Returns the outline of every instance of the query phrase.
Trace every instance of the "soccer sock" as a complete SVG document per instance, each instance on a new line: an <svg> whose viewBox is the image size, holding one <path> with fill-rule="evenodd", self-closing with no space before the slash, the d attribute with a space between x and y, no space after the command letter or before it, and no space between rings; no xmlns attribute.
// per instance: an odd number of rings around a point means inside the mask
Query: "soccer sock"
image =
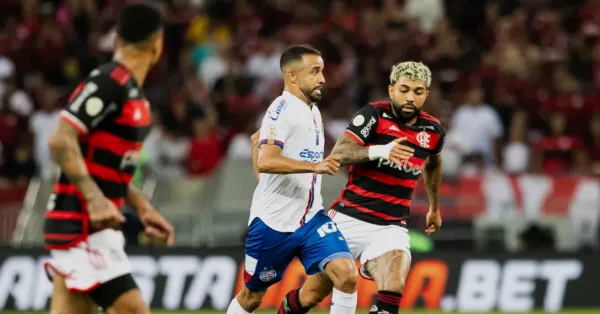
<svg viewBox="0 0 600 314"><path fill-rule="evenodd" d="M342 292L334 288L333 291L330 312L332 314L353 314L356 312L357 302L357 292L350 294Z"/></svg>
<svg viewBox="0 0 600 314"><path fill-rule="evenodd" d="M281 305L278 311L278 314L302 314L306 313L311 309L303 307L300 301L300 292L299 294L300 289L295 289L290 291L285 295Z"/></svg>
<svg viewBox="0 0 600 314"><path fill-rule="evenodd" d="M397 314L399 311L399 305L403 294L394 292L381 290L382 291L378 291L377 300L375 304L370 308L369 314L376 314L382 312L380 311L385 311L391 314Z"/></svg>
<svg viewBox="0 0 600 314"><path fill-rule="evenodd" d="M252 314L243 309L239 303L237 299L237 296L235 296L231 302L227 310L227 314Z"/></svg>

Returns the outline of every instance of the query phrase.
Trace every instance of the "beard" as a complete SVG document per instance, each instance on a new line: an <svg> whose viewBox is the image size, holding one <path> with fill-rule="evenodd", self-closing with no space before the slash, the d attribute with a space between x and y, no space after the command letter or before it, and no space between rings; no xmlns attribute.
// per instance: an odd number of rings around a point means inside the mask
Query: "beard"
<svg viewBox="0 0 600 314"><path fill-rule="evenodd" d="M322 89L319 88L308 90L302 92L307 96L309 100L313 102L317 102L321 100L322 98Z"/></svg>
<svg viewBox="0 0 600 314"><path fill-rule="evenodd" d="M399 105L395 102L392 100L391 102L396 112L397 117L398 121L404 124L408 123L409 122L418 116L421 110L415 106L413 105ZM413 109L413 111L411 112L406 112L401 109L405 108L406 107Z"/></svg>

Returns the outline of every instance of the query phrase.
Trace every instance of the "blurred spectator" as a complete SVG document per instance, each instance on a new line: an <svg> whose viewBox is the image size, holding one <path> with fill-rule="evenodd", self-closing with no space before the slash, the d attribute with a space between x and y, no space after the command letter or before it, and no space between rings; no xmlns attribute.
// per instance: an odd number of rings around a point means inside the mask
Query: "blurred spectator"
<svg viewBox="0 0 600 314"><path fill-rule="evenodd" d="M587 147L590 155L591 165L592 171L595 175L600 176L600 112L593 117L590 123L590 128Z"/></svg>
<svg viewBox="0 0 600 314"><path fill-rule="evenodd" d="M555 237L551 229L546 227L541 226L531 223L526 229L521 232L520 236L521 246L521 250L529 252L536 251L550 251L555 249Z"/></svg>
<svg viewBox="0 0 600 314"><path fill-rule="evenodd" d="M529 170L530 154L529 146L526 138L527 134L527 116L525 112L521 111L514 116L512 120L512 124L509 130L509 137L508 142L504 148L503 153L503 170L511 174L521 174L525 173Z"/></svg>
<svg viewBox="0 0 600 314"><path fill-rule="evenodd" d="M60 109L57 104L57 97L55 88L45 85L38 91L37 100L40 109L32 115L29 122L29 129L33 136L34 141L33 150L34 159L37 166L38 174L41 178L48 179L52 177L54 166L50 154L48 143L49 139L57 125L59 120Z"/></svg>
<svg viewBox="0 0 600 314"><path fill-rule="evenodd" d="M463 139L467 141L470 149L467 153L472 160L482 160L486 166L498 161L498 155L504 130L499 117L494 108L484 102L484 92L481 87L475 86L468 91L466 95L464 104L457 109L452 119L452 130L460 134Z"/></svg>
<svg viewBox="0 0 600 314"><path fill-rule="evenodd" d="M573 171L580 171L584 168L585 157L583 149L583 141L578 137L566 134L566 119L564 115L560 113L555 113L551 116L550 123L550 134L542 138L534 143L533 164L535 170L550 174L564 174Z"/></svg>

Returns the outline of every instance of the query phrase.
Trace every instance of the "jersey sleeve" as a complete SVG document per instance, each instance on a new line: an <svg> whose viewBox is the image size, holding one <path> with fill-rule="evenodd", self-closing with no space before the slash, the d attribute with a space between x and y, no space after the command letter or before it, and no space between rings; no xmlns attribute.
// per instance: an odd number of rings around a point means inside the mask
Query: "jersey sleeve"
<svg viewBox="0 0 600 314"><path fill-rule="evenodd" d="M360 110L359 110L355 116L354 116L346 129L345 133L355 139L360 145L364 146L372 139L373 135L376 131L379 117L374 107L370 105L367 105Z"/></svg>
<svg viewBox="0 0 600 314"><path fill-rule="evenodd" d="M116 111L121 101L123 90L121 86L107 75L101 74L100 75L89 77L75 89L69 98L67 107L61 113L61 119L67 122L77 129L82 134L86 134L96 126L112 112Z"/></svg>
<svg viewBox="0 0 600 314"><path fill-rule="evenodd" d="M437 144L432 152L432 155L436 156L440 154L441 154L442 151L446 141L446 130L444 126L440 124L438 128L438 130L440 133L440 137Z"/></svg>
<svg viewBox="0 0 600 314"><path fill-rule="evenodd" d="M277 105L272 105L266 113L261 126L260 133L259 148L263 145L277 145L283 149L286 141L291 132L292 125L290 119L290 114L286 111L287 103L282 99Z"/></svg>

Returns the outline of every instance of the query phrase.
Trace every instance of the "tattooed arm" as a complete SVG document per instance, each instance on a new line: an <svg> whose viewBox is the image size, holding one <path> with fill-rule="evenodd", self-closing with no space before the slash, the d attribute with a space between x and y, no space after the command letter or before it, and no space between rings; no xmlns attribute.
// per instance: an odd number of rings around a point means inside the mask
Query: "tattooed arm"
<svg viewBox="0 0 600 314"><path fill-rule="evenodd" d="M51 137L49 141L49 147L51 156L54 162L60 166L62 172L84 197L87 201L103 194L89 174L81 153L78 139L79 131L64 120L61 120L57 129Z"/></svg>
<svg viewBox="0 0 600 314"><path fill-rule="evenodd" d="M344 133L337 141L332 151L332 154L341 155L341 165L353 165L362 163L381 158L388 159L398 164L403 160L406 160L413 156L414 151L411 147L400 144L403 141L407 139L405 137L397 139L385 145L362 146L359 142L347 133Z"/></svg>
<svg viewBox="0 0 600 314"><path fill-rule="evenodd" d="M344 133L337 141L331 153L332 154L337 154L341 156L341 165L351 165L358 164L370 161L369 152L369 147L365 146L361 146L358 142L349 135Z"/></svg>

